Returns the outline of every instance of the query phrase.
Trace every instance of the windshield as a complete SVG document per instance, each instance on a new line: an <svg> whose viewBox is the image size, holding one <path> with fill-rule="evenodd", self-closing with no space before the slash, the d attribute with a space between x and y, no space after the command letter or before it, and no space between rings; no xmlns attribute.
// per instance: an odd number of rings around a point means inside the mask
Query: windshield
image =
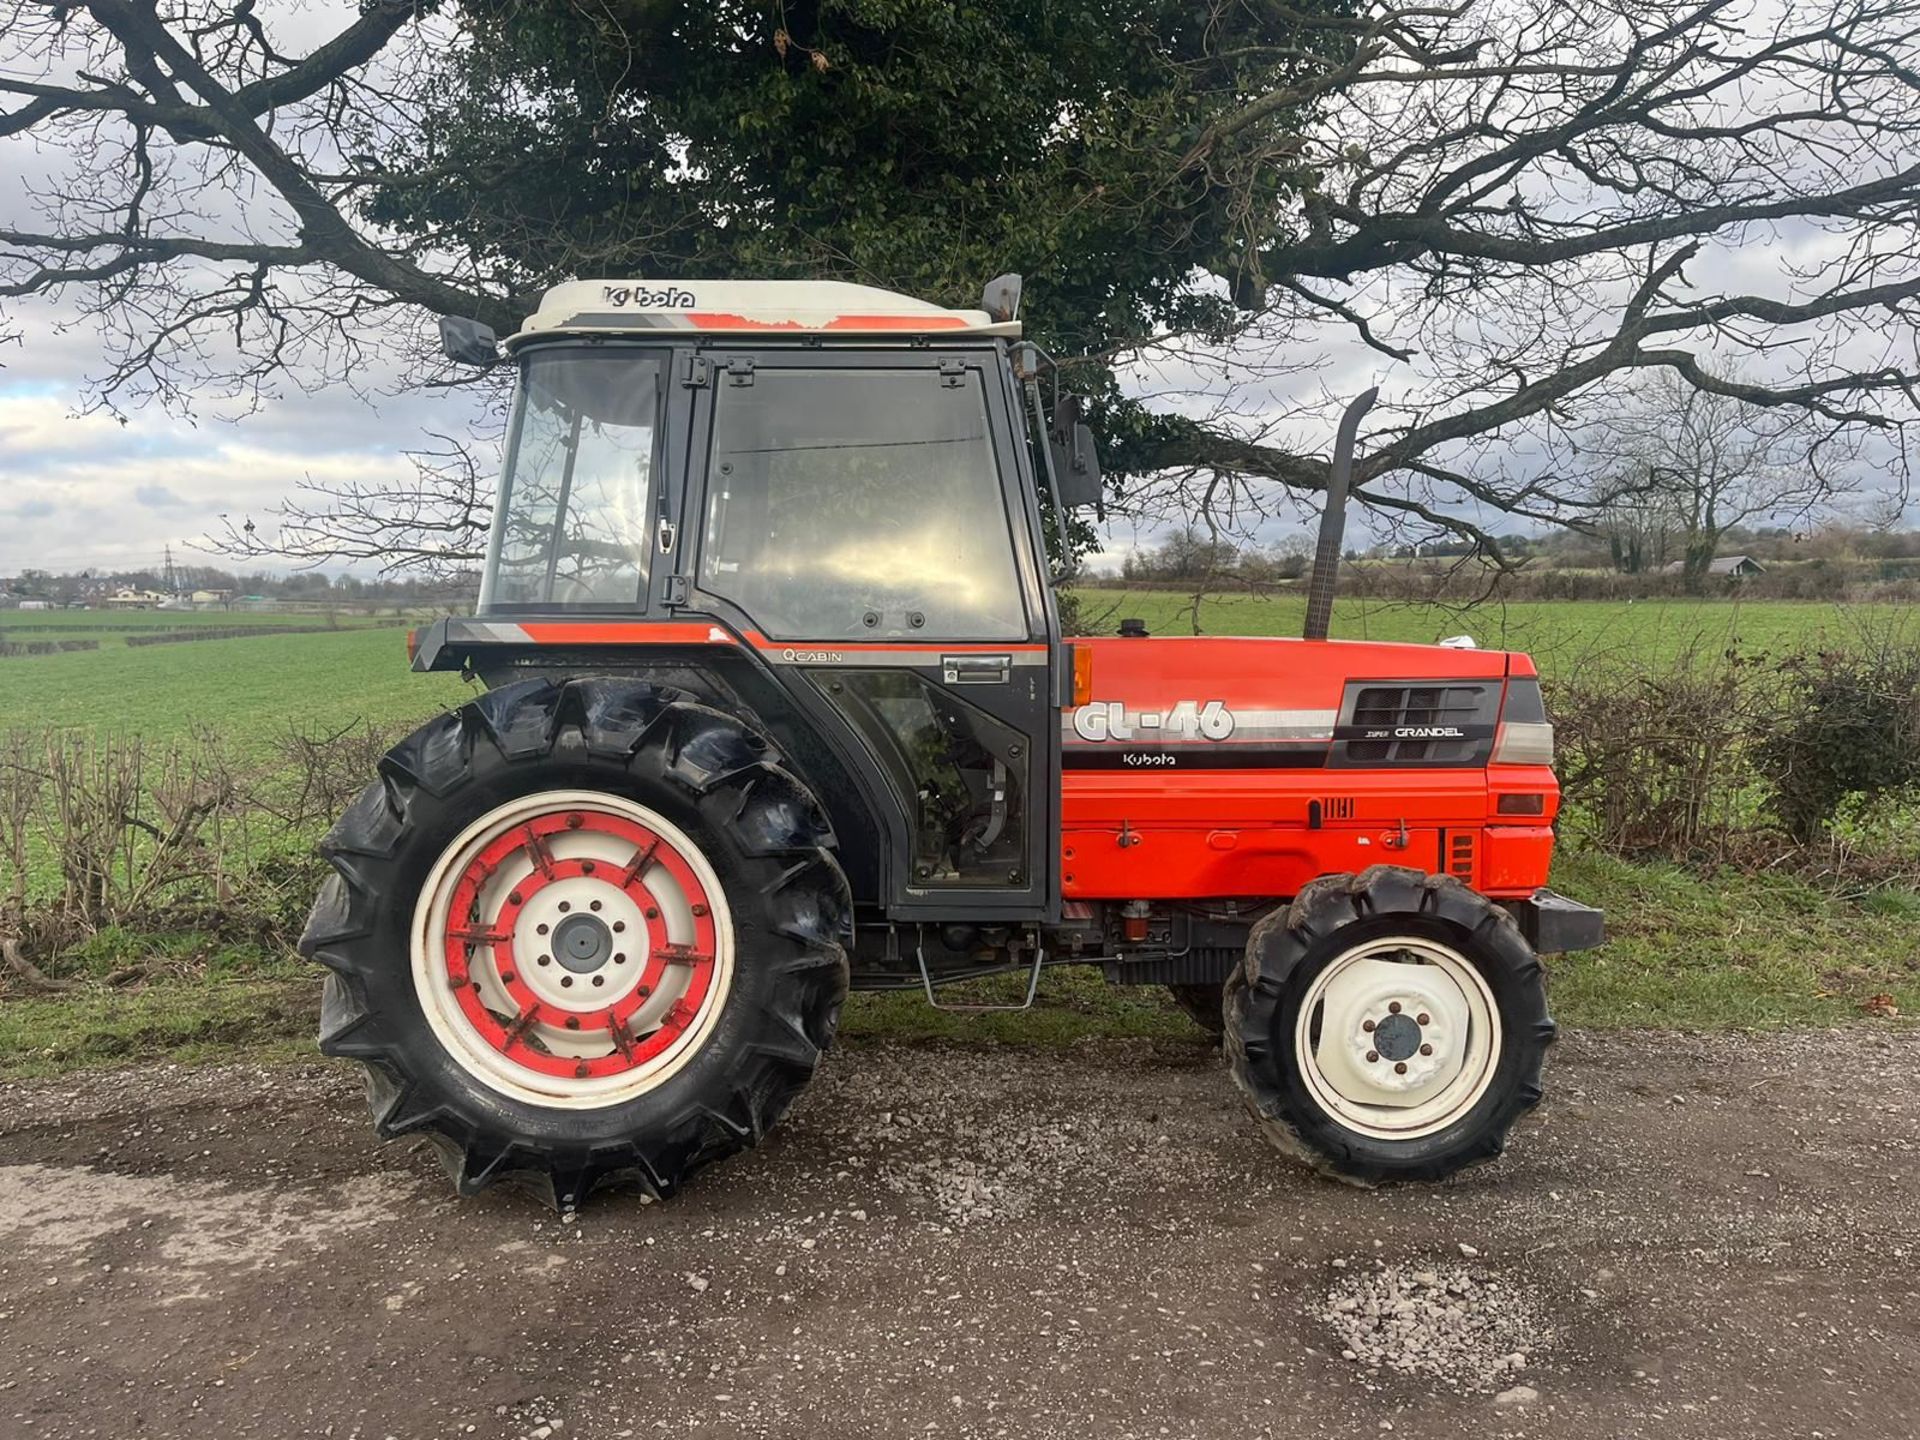
<svg viewBox="0 0 1920 1440"><path fill-rule="evenodd" d="M480 607L546 605L634 606L645 596L654 515L652 496L664 369L659 358L631 351L540 350L525 358Z"/></svg>
<svg viewBox="0 0 1920 1440"><path fill-rule="evenodd" d="M772 638L817 640L866 637L999 640L1024 638L1027 631L1006 507L978 370L944 375L931 363L888 369L761 367L748 385L722 387L717 396L699 579L703 590L735 602Z"/></svg>

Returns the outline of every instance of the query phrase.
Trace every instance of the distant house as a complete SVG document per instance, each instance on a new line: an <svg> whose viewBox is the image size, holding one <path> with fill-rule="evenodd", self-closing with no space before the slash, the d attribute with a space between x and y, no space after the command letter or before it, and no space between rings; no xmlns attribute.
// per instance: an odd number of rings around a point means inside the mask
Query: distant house
<svg viewBox="0 0 1920 1440"><path fill-rule="evenodd" d="M233 598L233 592L228 589L203 589L195 589L187 598L195 609L225 608Z"/></svg>
<svg viewBox="0 0 1920 1440"><path fill-rule="evenodd" d="M162 592L142 589L122 588L107 597L104 603L109 609L157 609L171 598Z"/></svg>
<svg viewBox="0 0 1920 1440"><path fill-rule="evenodd" d="M1731 579L1741 579L1764 573L1764 566L1750 555L1717 557L1710 561L1706 571L1709 576ZM1685 570L1685 561L1673 561L1663 567L1663 573L1680 574Z"/></svg>

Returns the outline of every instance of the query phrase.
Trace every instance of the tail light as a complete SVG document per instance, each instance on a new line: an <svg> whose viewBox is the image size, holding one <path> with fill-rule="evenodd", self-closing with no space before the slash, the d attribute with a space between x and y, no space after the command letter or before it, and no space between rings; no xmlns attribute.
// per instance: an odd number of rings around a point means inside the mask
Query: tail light
<svg viewBox="0 0 1920 1440"><path fill-rule="evenodd" d="M1530 677L1508 680L1491 759L1493 764L1551 765L1554 759L1553 728L1547 720L1538 680Z"/></svg>

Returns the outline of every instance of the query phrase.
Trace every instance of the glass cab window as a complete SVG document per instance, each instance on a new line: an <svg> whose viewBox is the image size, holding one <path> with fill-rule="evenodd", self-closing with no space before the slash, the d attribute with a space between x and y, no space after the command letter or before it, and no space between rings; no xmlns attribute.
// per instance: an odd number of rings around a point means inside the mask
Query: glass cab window
<svg viewBox="0 0 1920 1440"><path fill-rule="evenodd" d="M651 554L664 367L662 359L625 350L537 350L524 360L480 608L544 606L633 607L643 602Z"/></svg>
<svg viewBox="0 0 1920 1440"><path fill-rule="evenodd" d="M980 377L971 369L955 377L926 365L892 370L760 367L746 386L721 383L717 391L700 570L701 588L735 603L771 638L815 640L872 637L1011 640L1027 635L1010 530Z"/></svg>

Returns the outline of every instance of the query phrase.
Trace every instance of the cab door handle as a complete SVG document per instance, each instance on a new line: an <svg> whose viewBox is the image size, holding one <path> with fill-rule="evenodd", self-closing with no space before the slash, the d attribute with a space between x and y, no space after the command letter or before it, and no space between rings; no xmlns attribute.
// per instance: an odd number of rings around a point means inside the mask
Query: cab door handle
<svg viewBox="0 0 1920 1440"><path fill-rule="evenodd" d="M951 685L966 684L1005 684L1010 678L1011 656L1007 654L987 655L942 656L941 663L944 683Z"/></svg>

